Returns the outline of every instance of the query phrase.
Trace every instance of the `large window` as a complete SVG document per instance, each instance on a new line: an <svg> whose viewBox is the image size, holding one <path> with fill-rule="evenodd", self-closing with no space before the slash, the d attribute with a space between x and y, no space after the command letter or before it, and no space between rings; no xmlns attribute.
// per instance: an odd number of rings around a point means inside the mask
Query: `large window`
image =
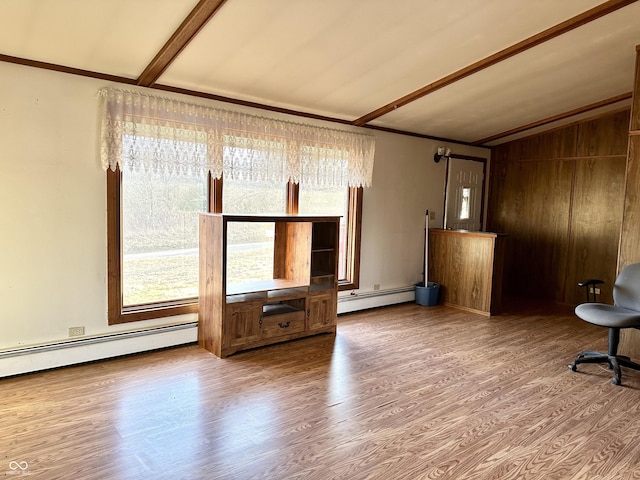
<svg viewBox="0 0 640 480"><path fill-rule="evenodd" d="M339 283L342 288L357 288L361 204L362 190L347 185L367 186L371 185L375 140L372 135L345 129L341 130L217 108L211 105L154 95L145 90L107 88L98 91L101 104L100 159L107 173L108 297L109 323L118 323L198 312L198 213L204 211L219 213L316 213L343 216ZM250 251L252 255L232 255L229 274L233 282L272 277L274 227L230 231L232 253ZM304 185L339 186L333 189L309 189Z"/></svg>
<svg viewBox="0 0 640 480"><path fill-rule="evenodd" d="M342 216L339 261L340 289L358 288L360 229L362 188L307 188L294 185L271 185L233 180L221 181L146 173L112 171L107 170L109 260L109 322L113 324L197 312L198 278L198 213L208 211L231 213L292 213L338 215ZM230 232L229 277L238 282L273 277L273 228L261 223L249 226L254 228ZM234 257L233 250L243 253ZM248 249L253 255L245 255Z"/></svg>

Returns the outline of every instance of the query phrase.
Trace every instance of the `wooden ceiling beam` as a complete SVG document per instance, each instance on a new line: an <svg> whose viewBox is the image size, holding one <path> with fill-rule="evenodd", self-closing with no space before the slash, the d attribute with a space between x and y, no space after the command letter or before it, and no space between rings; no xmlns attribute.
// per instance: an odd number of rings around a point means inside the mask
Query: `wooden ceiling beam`
<svg viewBox="0 0 640 480"><path fill-rule="evenodd" d="M475 146L482 146L486 143L515 134L534 128L545 125L574 116L630 99L632 96L632 92L626 93L581 107L534 122L524 125L472 142L471 144Z"/></svg>
<svg viewBox="0 0 640 480"><path fill-rule="evenodd" d="M394 110L458 81L543 43L633 3L639 0L610 0L528 38L459 70L421 88L365 115L353 121L353 125L361 126Z"/></svg>
<svg viewBox="0 0 640 480"><path fill-rule="evenodd" d="M153 85L167 68L177 57L180 53L206 24L219 10L227 0L200 0L186 18L140 75L136 81L137 85L148 87Z"/></svg>

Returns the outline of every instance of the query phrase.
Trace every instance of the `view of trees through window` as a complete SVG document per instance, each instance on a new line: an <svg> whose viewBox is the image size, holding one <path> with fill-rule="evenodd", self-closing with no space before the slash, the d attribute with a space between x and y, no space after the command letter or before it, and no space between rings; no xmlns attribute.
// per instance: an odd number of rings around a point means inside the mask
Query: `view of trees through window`
<svg viewBox="0 0 640 480"><path fill-rule="evenodd" d="M207 211L207 179L127 171L122 176L122 302L126 306L198 297L198 214ZM228 235L228 254L227 277L228 284L273 278L274 223L230 223ZM249 214L283 214L286 210L286 186L233 180L224 180L222 205L224 213ZM299 190L299 214L341 215L339 270L340 279L346 277L346 250L348 199L348 188L326 188L301 186Z"/></svg>
<svg viewBox="0 0 640 480"><path fill-rule="evenodd" d="M229 223L227 251L227 284L260 280L273 279L274 234L275 225L271 223L243 223ZM245 214L284 214L286 207L286 185L279 185L233 180L223 180L223 197L222 204L224 213Z"/></svg>
<svg viewBox="0 0 640 480"><path fill-rule="evenodd" d="M123 251L122 274L122 285L123 305L130 305L198 297L198 214L207 209L207 183L205 179L157 174L146 172L126 172L122 177L122 245Z"/></svg>

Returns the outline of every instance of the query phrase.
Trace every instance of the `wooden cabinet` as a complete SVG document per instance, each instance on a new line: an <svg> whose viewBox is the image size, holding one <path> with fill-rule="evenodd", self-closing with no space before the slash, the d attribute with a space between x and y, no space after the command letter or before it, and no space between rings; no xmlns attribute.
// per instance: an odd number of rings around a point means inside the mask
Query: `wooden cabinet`
<svg viewBox="0 0 640 480"><path fill-rule="evenodd" d="M308 297L308 308L307 312L308 322L309 329L319 329L324 328L330 325L331 319L336 317L336 304L337 302L335 293L330 293L326 294L313 294Z"/></svg>
<svg viewBox="0 0 640 480"><path fill-rule="evenodd" d="M225 313L224 324L225 344L232 346L244 345L244 344L257 341L261 338L261 317L260 312L261 304L254 302L240 303L227 305Z"/></svg>
<svg viewBox="0 0 640 480"><path fill-rule="evenodd" d="M321 333L335 333L337 305L337 271L339 236L339 217L286 215L278 216L262 216L211 214L200 214L200 274L198 344L221 358L242 350ZM261 222L274 224L273 249L273 279L239 283L228 283L227 272L229 243L227 237L231 222Z"/></svg>
<svg viewBox="0 0 640 480"><path fill-rule="evenodd" d="M428 281L440 283L440 295L444 304L453 306L484 315L494 315L499 313L501 309L503 269L506 235L484 232L473 232L458 230L429 229L429 252Z"/></svg>

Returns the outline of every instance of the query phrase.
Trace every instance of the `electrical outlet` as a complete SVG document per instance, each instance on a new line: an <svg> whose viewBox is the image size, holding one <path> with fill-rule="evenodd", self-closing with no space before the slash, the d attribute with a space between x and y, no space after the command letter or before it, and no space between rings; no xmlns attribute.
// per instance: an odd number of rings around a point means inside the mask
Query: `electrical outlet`
<svg viewBox="0 0 640 480"><path fill-rule="evenodd" d="M429 211L429 219L432 221L436 220L435 219L435 212L433 211Z"/></svg>
<svg viewBox="0 0 640 480"><path fill-rule="evenodd" d="M380 284L374 284L373 286L373 290L375 291L380 290Z"/></svg>
<svg viewBox="0 0 640 480"><path fill-rule="evenodd" d="M592 287L590 289L590 293L596 293L594 294L599 295L601 291L600 292L600 288L596 288Z"/></svg>
<svg viewBox="0 0 640 480"><path fill-rule="evenodd" d="M85 328L84 326L80 326L78 327L69 327L68 332L68 336L70 337L81 336L85 335Z"/></svg>

